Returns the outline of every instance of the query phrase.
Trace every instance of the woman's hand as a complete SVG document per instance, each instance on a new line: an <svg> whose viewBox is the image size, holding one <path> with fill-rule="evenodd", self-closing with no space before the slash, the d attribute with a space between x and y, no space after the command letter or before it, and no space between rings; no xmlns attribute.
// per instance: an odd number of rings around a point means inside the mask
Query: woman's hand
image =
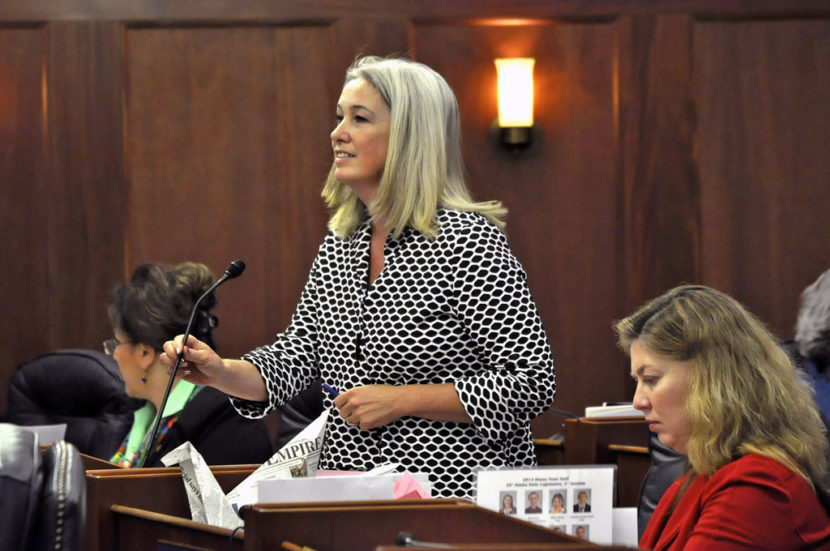
<svg viewBox="0 0 830 551"><path fill-rule="evenodd" d="M184 348L184 354L177 371L177 376L197 385L211 386L231 396L254 401L265 401L268 397L265 382L258 370L250 361L223 359L209 346L190 335ZM160 359L171 370L182 347L183 334L170 341L165 342Z"/></svg>
<svg viewBox="0 0 830 551"><path fill-rule="evenodd" d="M355 426L363 430L368 430L386 425L400 418L403 414L399 410L403 387L386 385L368 385L353 388L347 391L340 393L334 401L334 405L339 409L341 415L351 426Z"/></svg>
<svg viewBox="0 0 830 551"><path fill-rule="evenodd" d="M177 371L177 376L197 385L213 385L225 376L225 365L222 359L210 347L190 334L184 350L184 354ZM168 373L172 369L178 355L182 349L182 343L183 335L179 335L172 340L164 343L163 352L160 357L162 363L168 366Z"/></svg>
<svg viewBox="0 0 830 551"><path fill-rule="evenodd" d="M351 425L364 430L368 430L386 425L404 416L410 415L437 421L468 423L472 421L461 404L453 383L395 386L387 385L371 385L356 387L341 393L333 400L343 418Z"/></svg>

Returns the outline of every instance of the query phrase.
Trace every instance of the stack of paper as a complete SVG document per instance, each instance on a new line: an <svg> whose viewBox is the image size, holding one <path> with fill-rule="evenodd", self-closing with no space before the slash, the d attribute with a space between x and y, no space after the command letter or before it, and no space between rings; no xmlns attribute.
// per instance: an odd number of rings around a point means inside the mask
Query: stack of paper
<svg viewBox="0 0 830 551"><path fill-rule="evenodd" d="M634 408L632 404L621 404L617 405L604 405L600 406L586 407L585 412L585 417L590 418L628 417L644 417L644 413Z"/></svg>

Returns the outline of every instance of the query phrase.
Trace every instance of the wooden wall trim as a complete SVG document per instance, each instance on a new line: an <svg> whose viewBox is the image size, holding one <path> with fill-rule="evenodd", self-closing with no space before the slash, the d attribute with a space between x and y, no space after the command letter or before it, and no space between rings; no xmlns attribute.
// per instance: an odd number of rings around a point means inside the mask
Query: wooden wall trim
<svg viewBox="0 0 830 551"><path fill-rule="evenodd" d="M502 0L447 1L443 0L361 0L318 0L314 2L299 2L291 0L181 0L174 2L163 0L105 0L66 0L58 3L48 0L5 0L0 11L0 21L119 20L126 22L151 22L162 25L172 22L203 22L220 21L277 23L282 22L299 22L306 18L321 19L342 19L358 14L361 19L395 18L476 20L490 18L531 18L605 16L612 14L631 16L685 14L706 17L745 17L749 12L755 17L824 17L830 14L830 4L825 0L754 0L750 4L743 0L516 0L506 3Z"/></svg>

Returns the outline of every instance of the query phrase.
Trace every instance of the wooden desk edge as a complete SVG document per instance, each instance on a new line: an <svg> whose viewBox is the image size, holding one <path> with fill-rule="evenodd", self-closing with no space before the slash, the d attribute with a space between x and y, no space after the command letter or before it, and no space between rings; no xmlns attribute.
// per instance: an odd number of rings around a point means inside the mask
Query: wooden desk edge
<svg viewBox="0 0 830 551"><path fill-rule="evenodd" d="M626 417L581 417L577 419L566 419L565 422L587 423L590 424L594 423L598 424L609 423L642 424L646 424L644 417L633 417L630 416Z"/></svg>
<svg viewBox="0 0 830 551"><path fill-rule="evenodd" d="M138 478L145 477L172 476L181 477L181 468L177 466L175 467L157 467L137 469L115 468L117 469L86 469L86 476L94 478L114 478L121 477ZM223 465L221 466L210 466L211 472L223 474L251 474L260 465Z"/></svg>
<svg viewBox="0 0 830 551"><path fill-rule="evenodd" d="M534 444L538 446L549 447L555 447L560 448L564 447L564 441L557 439L538 439L533 439Z"/></svg>
<svg viewBox="0 0 830 551"><path fill-rule="evenodd" d="M161 522L170 525L211 533L225 537L232 537L240 540L244 540L244 529L233 530L217 526L201 523L184 518L155 512L143 509L131 507L116 504L111 506L111 511L116 514L135 517L155 522Z"/></svg>
<svg viewBox="0 0 830 551"><path fill-rule="evenodd" d="M388 500L362 500L315 502L275 503L262 502L244 506L240 511L241 515L247 509L259 512L269 512L273 511L286 512L303 512L319 510L331 511L336 510L350 510L371 508L396 509L404 508L408 509L413 508L477 507L473 501L460 498L439 498L435 499L410 499Z"/></svg>
<svg viewBox="0 0 830 551"><path fill-rule="evenodd" d="M615 444L608 444L608 450L612 451L642 455L649 455L649 448L644 446L623 445Z"/></svg>

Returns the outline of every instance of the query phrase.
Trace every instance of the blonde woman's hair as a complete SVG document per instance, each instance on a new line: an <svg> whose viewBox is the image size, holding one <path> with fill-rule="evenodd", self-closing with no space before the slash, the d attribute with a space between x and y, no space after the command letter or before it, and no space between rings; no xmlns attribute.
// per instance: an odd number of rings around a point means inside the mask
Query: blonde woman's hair
<svg viewBox="0 0 830 551"><path fill-rule="evenodd" d="M329 228L342 238L349 235L369 216L381 216L392 235L398 236L407 225L430 237L437 235L436 211L439 206L482 213L504 232L506 210L499 201L473 202L465 183L460 141L460 121L457 101L449 85L437 72L423 64L405 59L368 56L357 59L347 71L344 83L363 78L376 89L391 112L389 144L383 173L377 195L370 205L364 206L355 193L345 184L335 179L333 165L321 195L333 212L329 221Z"/></svg>
<svg viewBox="0 0 830 551"><path fill-rule="evenodd" d="M828 471L828 444L819 412L814 400L812 387L803 378L762 322L731 297L708 287L685 285L673 289L648 303L637 312L615 324L619 344L628 355L634 340L653 353L677 360L693 362L694 368L686 409L692 428L687 450L691 469L698 474L710 474L740 456L753 453L771 458L800 474L817 490L827 493L830 489L830 475Z"/></svg>

